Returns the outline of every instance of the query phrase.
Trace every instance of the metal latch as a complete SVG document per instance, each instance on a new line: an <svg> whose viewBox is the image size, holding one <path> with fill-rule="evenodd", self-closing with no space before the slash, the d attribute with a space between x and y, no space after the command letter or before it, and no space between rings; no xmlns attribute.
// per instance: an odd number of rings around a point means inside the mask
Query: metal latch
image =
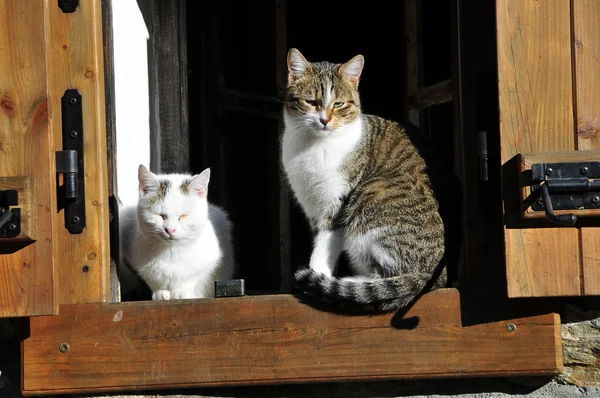
<svg viewBox="0 0 600 398"><path fill-rule="evenodd" d="M63 183L59 188L58 200L59 210L64 208L65 226L72 235L82 233L86 225L85 200L85 186L83 134L82 96L76 89L68 89L61 99L63 151L56 151L56 172L63 175Z"/></svg>
<svg viewBox="0 0 600 398"><path fill-rule="evenodd" d="M18 205L18 194L16 190L0 190L0 238L13 238L18 236L21 232L21 208L11 208L9 207Z"/></svg>
<svg viewBox="0 0 600 398"><path fill-rule="evenodd" d="M559 225L574 226L578 218L573 213L557 215L554 210L573 210L600 209L600 162L571 162L569 163L538 163L532 165L532 192L539 191L540 195L538 199L534 201L531 207L535 211L545 211L548 220Z"/></svg>

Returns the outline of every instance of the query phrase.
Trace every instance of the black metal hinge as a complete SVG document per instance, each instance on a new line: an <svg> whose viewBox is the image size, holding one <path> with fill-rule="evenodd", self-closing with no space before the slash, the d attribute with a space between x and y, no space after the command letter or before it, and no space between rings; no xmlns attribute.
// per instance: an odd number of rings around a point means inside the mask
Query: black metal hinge
<svg viewBox="0 0 600 398"><path fill-rule="evenodd" d="M15 190L0 190L0 238L13 238L18 236L21 232L21 209L17 208L11 208L9 207L18 205L18 192Z"/></svg>
<svg viewBox="0 0 600 398"><path fill-rule="evenodd" d="M573 210L600 209L600 162L570 162L568 163L540 163L532 165L532 192L540 192L539 197L531 206L534 211L545 211L548 219L557 224L568 226L575 225L577 218L573 213L557 215L554 210Z"/></svg>
<svg viewBox="0 0 600 398"><path fill-rule="evenodd" d="M64 13L74 13L79 5L79 0L58 0L58 5L63 12Z"/></svg>
<svg viewBox="0 0 600 398"><path fill-rule="evenodd" d="M478 153L479 157L480 179L482 181L488 181L489 177L488 153L488 148L487 131L478 131Z"/></svg>
<svg viewBox="0 0 600 398"><path fill-rule="evenodd" d="M56 172L63 175L63 183L59 188L59 193L58 197L59 209L64 209L65 221L65 226L72 235L82 233L86 225L85 198L85 182L83 132L82 97L76 89L69 89L64 94L61 101L62 120L63 150L56 152Z"/></svg>

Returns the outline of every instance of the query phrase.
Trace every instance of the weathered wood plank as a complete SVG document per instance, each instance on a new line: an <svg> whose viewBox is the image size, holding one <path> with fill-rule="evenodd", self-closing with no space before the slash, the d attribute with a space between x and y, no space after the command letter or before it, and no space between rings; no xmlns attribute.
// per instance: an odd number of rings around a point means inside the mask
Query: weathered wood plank
<svg viewBox="0 0 600 398"><path fill-rule="evenodd" d="M406 61L405 84L405 105L409 104L408 98L414 96L418 91L421 80L420 72L421 70L419 49L421 44L420 41L421 37L419 29L420 25L419 19L420 1L416 0L407 0L404 2L405 24L405 39L403 43ZM405 106L405 120L418 128L420 124L419 109L416 109L411 106Z"/></svg>
<svg viewBox="0 0 600 398"><path fill-rule="evenodd" d="M186 173L190 171L190 144L188 109L188 77L186 15L187 2L183 0L152 0L138 3L149 31L148 64L149 68L150 112L151 155L151 170L161 173Z"/></svg>
<svg viewBox="0 0 600 398"><path fill-rule="evenodd" d="M501 143L501 160L503 165L519 153L528 152L568 151L576 149L573 130L573 106L571 52L571 27L569 2L558 0L535 2L516 0L498 0L497 5L498 66ZM550 233L548 229L505 228L508 289L509 297L554 296L580 295L580 266L579 231L574 228L553 228ZM505 202L519 192L503 192Z"/></svg>
<svg viewBox="0 0 600 398"><path fill-rule="evenodd" d="M59 310L55 295L56 265L54 258L59 243L54 238L56 229L53 222L56 209L56 187L54 141L55 130L51 126L51 119L56 117L50 102L48 77L53 71L47 60L47 55L52 50L48 40L50 27L47 13L48 3L43 0L33 0L28 3L0 0L0 92L0 174L4 177L31 177L36 196L30 216L36 220L37 241L25 247L17 242L0 242L0 313L0 317L51 314Z"/></svg>
<svg viewBox="0 0 600 398"><path fill-rule="evenodd" d="M585 150L600 149L600 23L600 2L596 0L572 0L573 30L573 47L575 66L575 72L577 140L579 150ZM600 248L598 244L600 240L600 228L580 228L582 255L582 295L600 295Z"/></svg>
<svg viewBox="0 0 600 398"><path fill-rule="evenodd" d="M422 88L416 91L412 96L408 98L409 103L409 107L418 110L445 103L452 100L452 80L446 80L436 84Z"/></svg>
<svg viewBox="0 0 600 398"><path fill-rule="evenodd" d="M53 394L62 392L158 389L182 387L293 383L301 382L344 381L507 375L551 375L561 371L559 322L557 314L549 314L462 326L459 293L454 289L445 289L424 295L406 315L352 316L317 310L290 295L261 296L185 301L71 305L60 306L60 316L31 318L30 337L23 342L24 394ZM58 347L63 343L69 344L69 352L61 353ZM516 324L515 332L506 331L508 322Z"/></svg>
<svg viewBox="0 0 600 398"><path fill-rule="evenodd" d="M600 3L596 0L572 0L573 26L573 48L575 64L576 113L577 129L577 141L579 150L585 150L600 149L600 22Z"/></svg>
<svg viewBox="0 0 600 398"><path fill-rule="evenodd" d="M54 107L54 117L52 121L56 150L60 150L63 146L61 108L61 98L67 89L76 88L82 96L85 174L86 226L81 234L71 234L64 226L64 211L54 212L57 229L54 237L59 245L60 266L58 272L60 283L58 294L59 304L107 301L110 296L110 261L106 125L101 0L93 0L80 3L75 13L64 13L53 2L48 9L51 26L50 34L51 50L48 55L54 73L48 75L52 85L50 100Z"/></svg>

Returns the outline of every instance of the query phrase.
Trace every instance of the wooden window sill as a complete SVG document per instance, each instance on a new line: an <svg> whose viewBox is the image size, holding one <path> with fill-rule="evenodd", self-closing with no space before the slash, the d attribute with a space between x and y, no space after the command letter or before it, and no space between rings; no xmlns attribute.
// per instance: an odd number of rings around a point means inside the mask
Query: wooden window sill
<svg viewBox="0 0 600 398"><path fill-rule="evenodd" d="M459 292L454 289L443 289L425 295L403 316L396 314L370 316L344 315L321 311L303 303L294 295L277 295L162 302L105 303L64 305L60 307L60 315L30 318L30 335L23 343L23 395L146 390L169 388L270 384L487 376L552 375L560 373L562 364L558 315L551 313L469 325L462 325ZM69 344L68 352L61 352L58 348L64 343ZM507 324L513 324L517 328L512 332Z"/></svg>

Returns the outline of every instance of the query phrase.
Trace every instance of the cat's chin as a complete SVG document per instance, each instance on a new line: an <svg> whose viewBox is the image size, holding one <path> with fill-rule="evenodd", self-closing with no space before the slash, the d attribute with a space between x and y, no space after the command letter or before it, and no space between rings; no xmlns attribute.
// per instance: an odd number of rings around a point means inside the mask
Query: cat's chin
<svg viewBox="0 0 600 398"><path fill-rule="evenodd" d="M311 131L312 135L316 137L321 138L330 136L335 133L335 130L331 128L312 128Z"/></svg>
<svg viewBox="0 0 600 398"><path fill-rule="evenodd" d="M161 235L162 240L163 240L168 243L173 244L183 243L187 241L186 237L176 236L171 236Z"/></svg>

